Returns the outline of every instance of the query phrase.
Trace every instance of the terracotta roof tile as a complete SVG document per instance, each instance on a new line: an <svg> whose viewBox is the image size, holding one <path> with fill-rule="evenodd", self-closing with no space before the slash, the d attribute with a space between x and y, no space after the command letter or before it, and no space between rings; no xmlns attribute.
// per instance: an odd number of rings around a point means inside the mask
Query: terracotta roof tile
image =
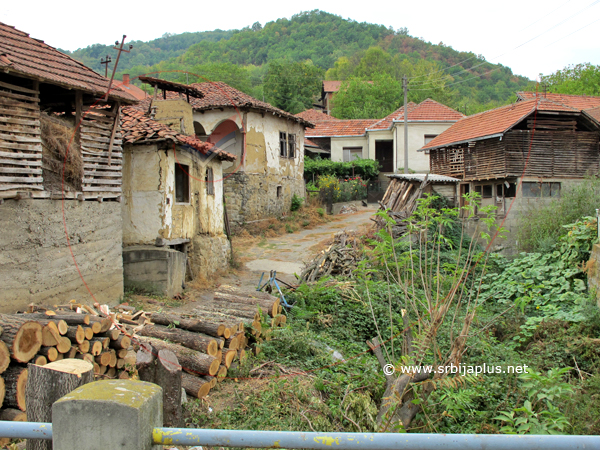
<svg viewBox="0 0 600 450"><path fill-rule="evenodd" d="M377 120L367 119L357 119L353 120L339 120L317 123L314 129L306 129L306 137L320 137L343 136L361 136L365 134L367 128L368 128L378 121Z"/></svg>
<svg viewBox="0 0 600 450"><path fill-rule="evenodd" d="M304 146L307 147L319 147L319 145L318 145L312 141L306 138L304 140Z"/></svg>
<svg viewBox="0 0 600 450"><path fill-rule="evenodd" d="M81 63L39 40L32 38L26 33L18 30L13 27L0 22L0 69L10 73L38 78L45 82L71 88L79 89L90 92L98 96L106 94L109 84L109 80L95 72ZM114 85L110 92L112 97L131 102L135 102L136 98L128 93L121 90Z"/></svg>
<svg viewBox="0 0 600 450"><path fill-rule="evenodd" d="M328 121L339 121L342 119L338 119L321 111L313 109L309 109L295 115L299 117L314 124L323 122Z"/></svg>
<svg viewBox="0 0 600 450"><path fill-rule="evenodd" d="M447 106L430 99L427 99L418 104L411 102L407 104L408 113L407 118L407 122L454 122L465 117L463 114ZM404 106L400 108L378 122L370 129L374 130L385 129L389 129L394 121L404 121Z"/></svg>
<svg viewBox="0 0 600 450"><path fill-rule="evenodd" d="M323 81L323 86L322 88L325 93L329 93L338 92L341 86L342 82L343 81Z"/></svg>
<svg viewBox="0 0 600 450"><path fill-rule="evenodd" d="M461 119L426 145L421 149L429 149L447 146L465 142L471 140L500 135L509 130L536 110L574 113L580 110L545 98L534 98L480 113Z"/></svg>
<svg viewBox="0 0 600 450"><path fill-rule="evenodd" d="M527 100L537 98L541 98L559 103L581 110L600 106L600 97L562 94L552 93L545 93L526 92L522 91L517 93L519 101Z"/></svg>
<svg viewBox="0 0 600 450"><path fill-rule="evenodd" d="M132 144L153 141L157 142L167 140L184 145L188 145L203 154L217 153L219 159L232 161L237 157L214 146L214 144L202 141L196 137L183 135L177 132L166 125L156 121L148 117L141 111L134 107L123 107L121 117L121 125L124 142Z"/></svg>

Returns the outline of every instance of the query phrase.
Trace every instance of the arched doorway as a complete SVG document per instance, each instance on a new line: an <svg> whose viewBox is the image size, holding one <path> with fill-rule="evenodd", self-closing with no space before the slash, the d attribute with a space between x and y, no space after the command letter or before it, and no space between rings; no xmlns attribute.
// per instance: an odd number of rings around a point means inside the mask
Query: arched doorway
<svg viewBox="0 0 600 450"><path fill-rule="evenodd" d="M232 171L242 163L243 149L243 137L236 123L231 120L225 120L217 126L208 138L208 142L214 143L218 147L223 150L235 155L237 159L233 162L223 162L223 171L227 173Z"/></svg>
<svg viewBox="0 0 600 450"><path fill-rule="evenodd" d="M197 138L203 141L207 141L208 137L208 136L204 128L200 122L194 121L194 132Z"/></svg>

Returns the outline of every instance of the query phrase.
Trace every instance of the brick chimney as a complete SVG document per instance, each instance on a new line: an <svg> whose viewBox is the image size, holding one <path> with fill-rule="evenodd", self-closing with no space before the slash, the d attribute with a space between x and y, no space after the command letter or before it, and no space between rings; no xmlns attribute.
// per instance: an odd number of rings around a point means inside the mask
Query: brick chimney
<svg viewBox="0 0 600 450"><path fill-rule="evenodd" d="M124 86L128 86L130 81L130 75L128 74L124 74L123 77L123 84Z"/></svg>

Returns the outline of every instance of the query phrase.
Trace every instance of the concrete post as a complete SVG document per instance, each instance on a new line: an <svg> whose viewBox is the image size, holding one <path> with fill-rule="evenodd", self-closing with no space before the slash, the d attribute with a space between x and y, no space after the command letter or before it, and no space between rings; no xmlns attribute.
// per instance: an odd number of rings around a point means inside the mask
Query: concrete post
<svg viewBox="0 0 600 450"><path fill-rule="evenodd" d="M153 428L162 426L162 389L158 386L147 382L128 380L107 380L87 384L71 392L54 403L52 410L53 450L115 450L119 449L136 450L157 450L162 447L153 444Z"/></svg>

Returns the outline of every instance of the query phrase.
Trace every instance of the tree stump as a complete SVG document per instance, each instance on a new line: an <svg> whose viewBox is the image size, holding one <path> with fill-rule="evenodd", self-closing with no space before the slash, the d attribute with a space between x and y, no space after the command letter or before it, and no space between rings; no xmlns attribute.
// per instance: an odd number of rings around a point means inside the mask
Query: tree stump
<svg viewBox="0 0 600 450"><path fill-rule="evenodd" d="M181 426L182 416L181 396L182 380L182 371L176 355L170 350L163 349L159 351L156 366L155 378L156 382L163 390L163 421L165 427L173 427L177 428Z"/></svg>
<svg viewBox="0 0 600 450"><path fill-rule="evenodd" d="M52 404L60 398L77 388L94 380L94 374L93 365L86 361L75 359L67 359L47 364L43 366L28 364L28 377L26 391L27 419L32 422L52 422ZM52 450L52 441L36 439L27 439L27 450Z"/></svg>

